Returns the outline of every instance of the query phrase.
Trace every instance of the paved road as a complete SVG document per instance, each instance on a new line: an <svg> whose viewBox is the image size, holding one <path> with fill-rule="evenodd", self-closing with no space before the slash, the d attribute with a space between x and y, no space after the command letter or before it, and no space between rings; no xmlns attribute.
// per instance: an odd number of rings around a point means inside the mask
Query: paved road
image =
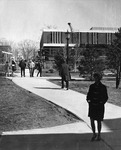
<svg viewBox="0 0 121 150"><path fill-rule="evenodd" d="M28 130L16 131L3 132L0 145L0 150L5 150L9 149L16 150L41 150L49 150L65 150L81 150L120 150L121 148L121 112L121 107L116 106L108 103L106 104L106 108L105 119L103 123L102 134L102 141L98 142L90 142L90 139L92 135L92 132L90 127L89 118L88 119L87 114L88 106L86 100L86 96L80 93L70 90L62 90L59 86L52 83L47 80L50 77L38 77L30 78L28 74L25 78L21 78L19 73L17 76L12 78L13 82L22 87L58 105L70 111L80 118L80 121L76 123L59 126L49 128Z"/></svg>

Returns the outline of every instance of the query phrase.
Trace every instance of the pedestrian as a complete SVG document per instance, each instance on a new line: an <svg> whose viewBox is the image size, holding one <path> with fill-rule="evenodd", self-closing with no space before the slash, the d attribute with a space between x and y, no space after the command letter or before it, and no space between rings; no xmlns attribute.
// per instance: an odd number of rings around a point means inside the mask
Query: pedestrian
<svg viewBox="0 0 121 150"><path fill-rule="evenodd" d="M27 63L27 64L29 71L29 75L30 73L30 67L31 59L29 59Z"/></svg>
<svg viewBox="0 0 121 150"><path fill-rule="evenodd" d="M8 61L6 61L5 66L5 75L6 77L9 76L9 65Z"/></svg>
<svg viewBox="0 0 121 150"><path fill-rule="evenodd" d="M21 76L22 78L22 74L25 78L25 73L26 63L24 59L22 58L20 62L19 61L19 66L21 69Z"/></svg>
<svg viewBox="0 0 121 150"><path fill-rule="evenodd" d="M31 61L30 59L29 67L30 73L30 77L33 77L34 75L35 64L32 59Z"/></svg>
<svg viewBox="0 0 121 150"><path fill-rule="evenodd" d="M12 65L12 77L14 72L15 70L16 72L16 64L14 60L14 58L12 58L11 67Z"/></svg>
<svg viewBox="0 0 121 150"><path fill-rule="evenodd" d="M40 77L42 77L42 66L43 68L42 62L37 62L36 66L38 71L37 74L37 78L40 73Z"/></svg>
<svg viewBox="0 0 121 150"><path fill-rule="evenodd" d="M108 98L107 89L105 85L101 83L101 79L102 77L99 73L95 73L93 77L94 77L95 83L91 84L89 88L89 90L87 94L87 101L89 105L88 115L90 118L91 127L93 132L93 137L92 135L91 141L97 140L98 141L102 140L101 139L101 131L102 123L104 116L105 108L104 104L107 102ZM97 121L97 126L98 134L96 134L95 127L95 121Z"/></svg>
<svg viewBox="0 0 121 150"><path fill-rule="evenodd" d="M69 87L69 83L70 77L69 67L65 60L64 60L61 66L60 73L62 85L61 89L62 88L64 88L64 82L66 82L66 88L68 91Z"/></svg>

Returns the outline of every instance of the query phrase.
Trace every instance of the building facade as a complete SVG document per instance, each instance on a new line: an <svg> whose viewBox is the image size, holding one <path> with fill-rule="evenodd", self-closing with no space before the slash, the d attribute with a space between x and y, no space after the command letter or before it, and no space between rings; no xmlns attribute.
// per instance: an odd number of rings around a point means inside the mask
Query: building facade
<svg viewBox="0 0 121 150"><path fill-rule="evenodd" d="M102 48L108 46L106 45L110 45L116 37L115 36L115 32L119 31L118 30L118 28L103 28L93 27L88 31L82 31L74 32L70 32L69 47L70 49L75 47L75 45L78 45L79 48L86 46L88 46L93 45L93 46ZM43 30L42 36L40 42L40 54L41 58L45 60L46 61L54 61L54 56L58 50L63 49L67 50L65 49L67 42L66 33L67 31L58 30L54 30L48 29L50 30Z"/></svg>
<svg viewBox="0 0 121 150"><path fill-rule="evenodd" d="M12 55L12 53L10 53L11 49L11 47L7 45L0 45L0 73L4 71L4 66L6 62L6 61L10 62L10 59Z"/></svg>
<svg viewBox="0 0 121 150"><path fill-rule="evenodd" d="M11 49L11 47L7 45L0 45L0 64L5 64L6 61L10 61L10 57L12 56L12 53L10 53Z"/></svg>

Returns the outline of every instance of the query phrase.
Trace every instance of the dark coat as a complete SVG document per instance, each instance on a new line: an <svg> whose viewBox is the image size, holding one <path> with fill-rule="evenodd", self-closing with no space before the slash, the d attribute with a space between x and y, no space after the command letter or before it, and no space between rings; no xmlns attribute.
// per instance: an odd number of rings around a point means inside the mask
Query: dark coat
<svg viewBox="0 0 121 150"><path fill-rule="evenodd" d="M36 69L40 71L42 70L42 63L38 62L37 64L36 62Z"/></svg>
<svg viewBox="0 0 121 150"><path fill-rule="evenodd" d="M69 80L68 81L70 80L70 75L69 68L68 64L64 63L63 63L61 67L60 74L60 75L65 81Z"/></svg>
<svg viewBox="0 0 121 150"><path fill-rule="evenodd" d="M21 60L19 64L19 66L21 69L25 69L26 67L26 62L23 60Z"/></svg>
<svg viewBox="0 0 121 150"><path fill-rule="evenodd" d="M108 99L107 89L105 85L103 85L100 81L99 84L93 83L95 84L90 85L89 90L87 96L87 101L91 101L89 103L89 109L88 116L94 119L95 120L103 120L104 116L104 105Z"/></svg>

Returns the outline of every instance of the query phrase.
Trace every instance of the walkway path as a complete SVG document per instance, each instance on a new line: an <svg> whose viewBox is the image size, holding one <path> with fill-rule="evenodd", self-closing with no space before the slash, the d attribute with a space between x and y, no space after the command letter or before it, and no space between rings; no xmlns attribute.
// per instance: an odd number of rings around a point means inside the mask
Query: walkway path
<svg viewBox="0 0 121 150"><path fill-rule="evenodd" d="M88 106L86 100L86 96L80 93L70 90L62 90L59 86L52 83L48 81L46 77L35 77L31 78L28 76L24 78L21 78L19 73L18 75L17 73L17 77L12 78L13 82L26 89L62 107L70 111L76 115L80 118L80 121L76 123L59 126L49 128L39 129L27 130L8 132L3 132L2 137L1 144L0 148L7 150L8 149L16 150L20 149L22 150L26 149L33 150L37 149L62 150L60 149L79 150L120 150L121 148L121 112L121 107L116 106L108 103L106 104L106 108L105 119L103 123L102 136L102 141L98 142L90 142L90 139L92 135L92 132L90 128L89 117L88 119L87 114ZM7 142L7 145L4 144Z"/></svg>

